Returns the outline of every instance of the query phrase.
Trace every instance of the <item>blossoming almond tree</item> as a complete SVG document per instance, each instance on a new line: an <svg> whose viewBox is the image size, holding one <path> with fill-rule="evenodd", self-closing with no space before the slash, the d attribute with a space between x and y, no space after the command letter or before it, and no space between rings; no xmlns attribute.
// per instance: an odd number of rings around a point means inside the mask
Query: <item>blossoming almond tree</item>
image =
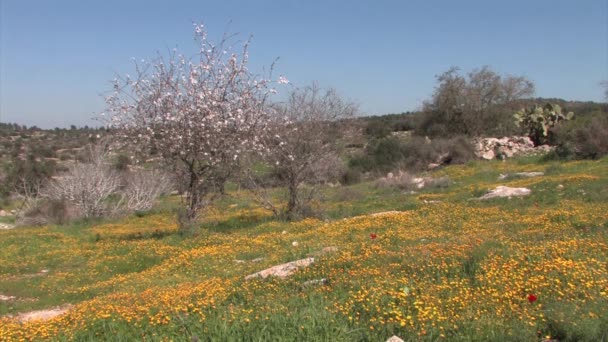
<svg viewBox="0 0 608 342"><path fill-rule="evenodd" d="M174 51L167 57L160 56L153 62L135 63L136 75L123 77L115 80L113 93L106 98L110 117L110 126L116 129L123 138L148 152L155 151L176 174L187 190L185 198L185 210L180 222L182 226L195 220L200 210L215 198L233 172L237 170L242 156L251 152L265 153L265 149L260 138L268 128L269 107L267 103L269 96L276 92L271 81L272 67L266 78L255 75L247 69L249 40L239 45L234 35L225 35L216 45L209 40L204 26L195 24L195 34L198 50L194 57L188 58ZM287 79L280 77L276 83L285 83Z"/></svg>

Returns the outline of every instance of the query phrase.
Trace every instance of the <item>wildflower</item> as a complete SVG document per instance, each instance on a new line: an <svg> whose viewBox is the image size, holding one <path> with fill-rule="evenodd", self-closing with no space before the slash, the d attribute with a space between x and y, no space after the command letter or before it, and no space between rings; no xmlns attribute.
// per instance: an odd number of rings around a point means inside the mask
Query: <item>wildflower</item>
<svg viewBox="0 0 608 342"><path fill-rule="evenodd" d="M537 299L537 296L533 294L528 294L527 298L530 303L534 303Z"/></svg>
<svg viewBox="0 0 608 342"><path fill-rule="evenodd" d="M377 234L373 233L371 233L370 236L371 239L373 240L377 238Z"/></svg>

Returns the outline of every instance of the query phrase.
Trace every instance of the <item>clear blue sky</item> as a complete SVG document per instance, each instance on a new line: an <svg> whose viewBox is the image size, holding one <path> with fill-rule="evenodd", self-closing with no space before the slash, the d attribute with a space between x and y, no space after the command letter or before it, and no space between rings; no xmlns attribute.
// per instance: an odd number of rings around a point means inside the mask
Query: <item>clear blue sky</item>
<svg viewBox="0 0 608 342"><path fill-rule="evenodd" d="M455 65L467 71L487 64L500 73L526 76L535 82L538 96L601 101L604 93L598 83L608 78L608 0L444 1L338 1L302 0L272 1L174 1L0 0L0 121L34 125L46 128L71 125L98 125L89 119L105 109L101 94L110 89L109 81L117 74L133 73L131 58L151 58L160 50L176 47L185 50L193 48L192 21L204 22L214 38L226 30L254 36L251 51L252 69L258 70L280 57L276 70L297 85L305 85L316 79L322 86L334 86L341 95L359 104L363 114L381 114L414 110L431 95L435 84L435 76Z"/></svg>

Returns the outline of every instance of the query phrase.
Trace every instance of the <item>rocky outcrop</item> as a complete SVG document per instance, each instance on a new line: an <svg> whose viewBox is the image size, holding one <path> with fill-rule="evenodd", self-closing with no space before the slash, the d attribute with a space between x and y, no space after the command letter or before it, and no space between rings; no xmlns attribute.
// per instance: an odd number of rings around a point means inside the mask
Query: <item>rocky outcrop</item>
<svg viewBox="0 0 608 342"><path fill-rule="evenodd" d="M510 158L517 155L524 155L546 153L552 149L550 146L546 145L535 146L530 138L525 136L512 136L514 137L492 138L481 138L474 141L475 151L477 157L488 160Z"/></svg>

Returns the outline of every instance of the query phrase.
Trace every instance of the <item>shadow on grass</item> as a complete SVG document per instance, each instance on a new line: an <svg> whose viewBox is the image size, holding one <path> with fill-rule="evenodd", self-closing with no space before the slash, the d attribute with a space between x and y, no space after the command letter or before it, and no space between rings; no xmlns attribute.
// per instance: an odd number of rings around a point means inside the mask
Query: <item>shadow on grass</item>
<svg viewBox="0 0 608 342"><path fill-rule="evenodd" d="M219 221L205 222L201 224L211 232L222 233L226 233L237 232L241 230L252 228L261 224L276 220L277 218L270 216L261 216L253 214L251 215L243 214L245 215L239 215L235 217L231 217L228 219Z"/></svg>

